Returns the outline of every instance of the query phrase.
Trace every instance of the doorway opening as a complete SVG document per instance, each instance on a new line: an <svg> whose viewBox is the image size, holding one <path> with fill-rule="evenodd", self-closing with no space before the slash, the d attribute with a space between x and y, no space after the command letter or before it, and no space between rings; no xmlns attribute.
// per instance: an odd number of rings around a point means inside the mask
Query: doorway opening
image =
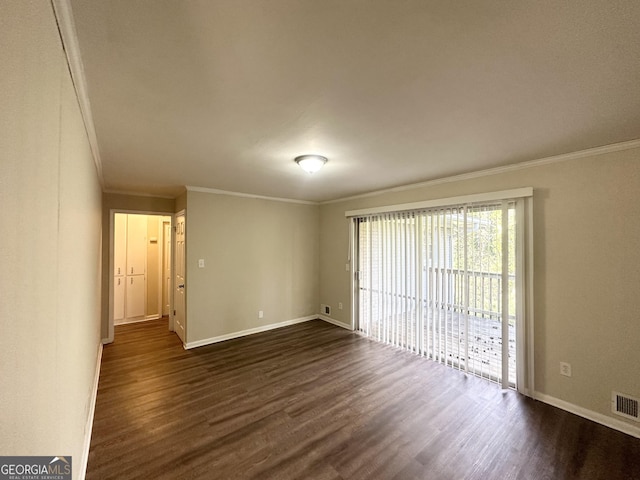
<svg viewBox="0 0 640 480"><path fill-rule="evenodd" d="M109 324L109 332L108 341L114 341L115 325L120 325L166 318L168 329L173 330L171 310L172 301L173 261L172 226L174 222L172 214L130 211L112 210L110 214L110 227Z"/></svg>

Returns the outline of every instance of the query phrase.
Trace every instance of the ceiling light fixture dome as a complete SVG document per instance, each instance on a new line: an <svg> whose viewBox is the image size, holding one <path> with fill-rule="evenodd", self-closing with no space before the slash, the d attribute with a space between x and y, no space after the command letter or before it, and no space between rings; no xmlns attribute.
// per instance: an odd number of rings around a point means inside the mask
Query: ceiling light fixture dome
<svg viewBox="0 0 640 480"><path fill-rule="evenodd" d="M328 161L326 157L318 155L302 155L295 158L295 162L304 170L309 173L314 173L321 169L324 164Z"/></svg>

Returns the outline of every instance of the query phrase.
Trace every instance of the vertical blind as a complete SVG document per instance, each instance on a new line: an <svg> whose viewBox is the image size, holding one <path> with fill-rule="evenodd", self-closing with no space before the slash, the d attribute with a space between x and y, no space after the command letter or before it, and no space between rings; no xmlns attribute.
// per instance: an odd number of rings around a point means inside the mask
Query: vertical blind
<svg viewBox="0 0 640 480"><path fill-rule="evenodd" d="M454 206L356 216L353 220L356 244L356 269L355 284L358 330L369 337L416 353L453 368L464 370L508 387L516 385L516 227L515 201L495 201L482 204Z"/></svg>

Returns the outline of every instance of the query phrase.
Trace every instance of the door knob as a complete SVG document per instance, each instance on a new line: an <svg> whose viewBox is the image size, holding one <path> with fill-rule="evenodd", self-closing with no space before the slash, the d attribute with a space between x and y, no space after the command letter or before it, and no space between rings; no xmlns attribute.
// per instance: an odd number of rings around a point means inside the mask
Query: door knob
<svg viewBox="0 0 640 480"><path fill-rule="evenodd" d="M185 285L184 284L180 284L179 286L178 284L178 288L184 288Z"/></svg>

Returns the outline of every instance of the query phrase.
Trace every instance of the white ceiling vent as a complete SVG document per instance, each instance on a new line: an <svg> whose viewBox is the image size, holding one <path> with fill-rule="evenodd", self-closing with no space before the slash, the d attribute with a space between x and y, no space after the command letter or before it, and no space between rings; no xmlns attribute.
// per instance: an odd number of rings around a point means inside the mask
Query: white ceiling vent
<svg viewBox="0 0 640 480"><path fill-rule="evenodd" d="M640 422L640 414L639 407L640 401L637 399L614 391L612 394L612 412L617 415L632 419Z"/></svg>

